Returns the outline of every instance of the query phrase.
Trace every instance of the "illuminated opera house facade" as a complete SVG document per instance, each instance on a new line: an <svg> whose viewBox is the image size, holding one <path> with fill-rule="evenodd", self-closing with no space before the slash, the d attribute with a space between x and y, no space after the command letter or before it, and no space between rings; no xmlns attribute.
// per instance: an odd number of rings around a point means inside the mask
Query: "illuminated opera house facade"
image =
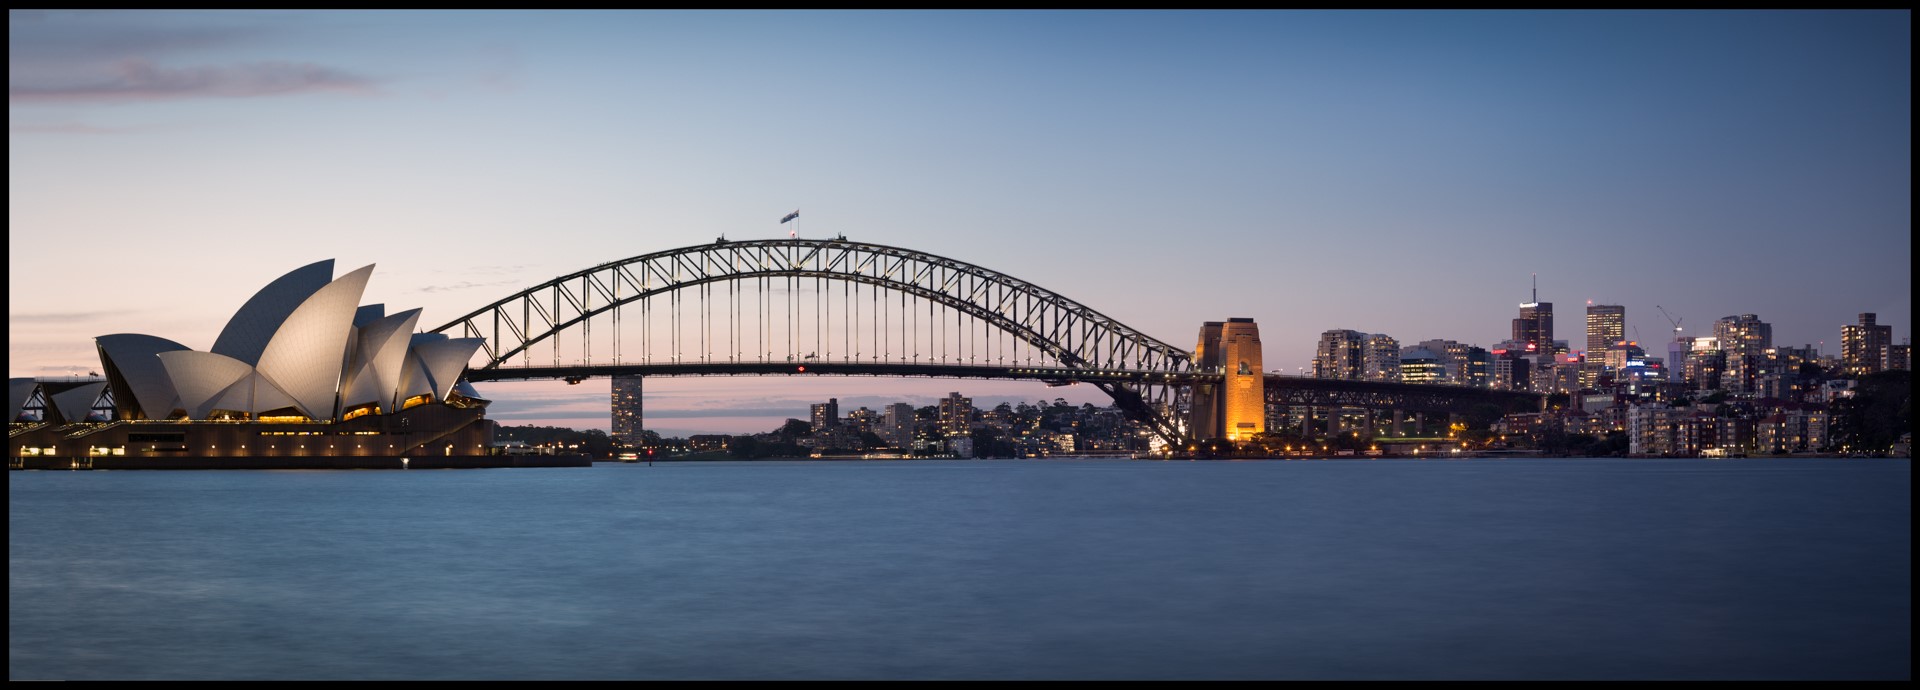
<svg viewBox="0 0 1920 690"><path fill-rule="evenodd" d="M383 305L359 305L374 266L370 265L334 278L332 259L295 269L261 289L233 315L208 351L197 351L162 337L139 334L104 335L95 339L103 375L84 380L10 379L10 453L14 465L128 467L210 466L270 466L359 467L431 457L446 467L452 458L487 456L493 429L482 413L488 403L461 378L483 340L415 332L422 312L416 309L387 314Z"/></svg>

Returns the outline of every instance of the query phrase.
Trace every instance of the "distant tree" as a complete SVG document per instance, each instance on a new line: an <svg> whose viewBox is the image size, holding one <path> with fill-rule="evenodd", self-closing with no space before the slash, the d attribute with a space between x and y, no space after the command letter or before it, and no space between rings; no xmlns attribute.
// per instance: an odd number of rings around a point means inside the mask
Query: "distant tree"
<svg viewBox="0 0 1920 690"><path fill-rule="evenodd" d="M1859 379L1850 397L1837 400L1832 409L1835 426L1835 443L1858 450L1885 451L1902 435L1912 430L1911 407L1911 371L1891 370L1867 375Z"/></svg>
<svg viewBox="0 0 1920 690"><path fill-rule="evenodd" d="M1473 430L1487 430L1504 416L1504 412L1500 406L1490 403L1481 403L1472 407L1464 416L1464 420L1468 429Z"/></svg>

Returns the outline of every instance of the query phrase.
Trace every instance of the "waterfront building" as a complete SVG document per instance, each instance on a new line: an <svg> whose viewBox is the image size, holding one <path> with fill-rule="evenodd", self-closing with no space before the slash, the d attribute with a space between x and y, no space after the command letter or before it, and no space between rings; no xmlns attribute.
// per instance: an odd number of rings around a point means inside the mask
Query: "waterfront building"
<svg viewBox="0 0 1920 690"><path fill-rule="evenodd" d="M941 400L938 407L938 427L941 435L950 438L970 435L974 411L970 398L962 396L957 392L952 392L948 397ZM970 453L962 456L970 458Z"/></svg>
<svg viewBox="0 0 1920 690"><path fill-rule="evenodd" d="M893 448L909 448L913 441L915 425L915 408L905 403L892 403L883 408L881 422L876 433Z"/></svg>
<svg viewBox="0 0 1920 690"><path fill-rule="evenodd" d="M1841 356L1843 371L1847 376L1856 378L1885 369L1885 350L1891 343L1891 326L1876 324L1876 313L1859 313L1857 325L1843 325L1842 330L1842 341Z"/></svg>
<svg viewBox="0 0 1920 690"><path fill-rule="evenodd" d="M1632 406L1627 413L1628 425L1629 454L1637 456L1670 456L1683 455L1681 442L1684 436L1681 432L1682 420L1692 411L1687 408L1671 408L1663 403Z"/></svg>
<svg viewBox="0 0 1920 690"><path fill-rule="evenodd" d="M100 381L70 387L28 379L9 383L15 395L9 451L15 457L182 459L284 457L318 458L486 455L492 444L492 424L483 418L487 402L461 376L484 340L413 332L422 312L418 308L387 315L384 304L358 305L374 266L366 266L335 278L332 259L303 266L269 283L235 311L208 351L197 351L165 338L139 334L108 334L94 339L104 375ZM24 408L38 396L44 413L29 419ZM109 421L89 408L108 400ZM188 466L183 462L153 462L142 466ZM309 462L303 466L349 466Z"/></svg>
<svg viewBox="0 0 1920 690"><path fill-rule="evenodd" d="M632 447L643 445L643 377L635 375L615 375L611 383L611 436L616 444Z"/></svg>

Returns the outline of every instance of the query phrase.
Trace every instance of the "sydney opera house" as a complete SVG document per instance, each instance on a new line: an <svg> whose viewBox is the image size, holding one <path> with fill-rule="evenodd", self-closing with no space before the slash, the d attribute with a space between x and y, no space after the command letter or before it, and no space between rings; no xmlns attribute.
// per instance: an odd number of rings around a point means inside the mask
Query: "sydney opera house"
<svg viewBox="0 0 1920 690"><path fill-rule="evenodd" d="M307 467L482 466L509 463L487 462L493 429L483 415L487 402L461 378L483 340L415 332L421 315L419 308L387 314L383 304L359 305L374 266L370 265L335 278L332 259L295 269L258 291L231 318L206 352L164 338L141 334L108 334L95 338L102 374L82 380L10 379L10 453L13 467Z"/></svg>

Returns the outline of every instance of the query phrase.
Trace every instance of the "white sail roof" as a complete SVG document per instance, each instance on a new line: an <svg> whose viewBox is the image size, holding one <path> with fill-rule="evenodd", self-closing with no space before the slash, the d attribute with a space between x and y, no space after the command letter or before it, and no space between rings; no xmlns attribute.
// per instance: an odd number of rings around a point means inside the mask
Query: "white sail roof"
<svg viewBox="0 0 1920 690"><path fill-rule="evenodd" d="M370 322L356 329L357 339L344 390L342 401L343 408L372 403L380 405L385 412L393 410L392 395L399 385L410 340L409 335L414 328L421 313L421 309L414 309Z"/></svg>
<svg viewBox="0 0 1920 690"><path fill-rule="evenodd" d="M244 362L221 354L185 350L158 353L157 357L162 363L179 395L181 406L187 410L191 419L205 419L216 403L232 404L230 388L248 378L254 369ZM237 407L221 407L227 409L251 411L251 402L242 400Z"/></svg>
<svg viewBox="0 0 1920 690"><path fill-rule="evenodd" d="M99 400L107 385L105 381L85 384L50 396L52 405L57 408L64 421L71 423L81 422L86 420L94 405Z"/></svg>
<svg viewBox="0 0 1920 690"><path fill-rule="evenodd" d="M141 334L112 334L96 337L96 344L104 366L111 372L116 372L129 390L115 390L116 404L123 409L138 409L146 419L165 419L171 416L173 410L180 407L178 396L164 367L156 356L160 352L189 350L185 345L163 338Z"/></svg>
<svg viewBox="0 0 1920 690"><path fill-rule="evenodd" d="M257 365L274 335L279 331L284 321L314 293L329 284L333 271L333 259L327 259L295 270L278 278L256 293L233 315L209 351L236 359L250 366Z"/></svg>
<svg viewBox="0 0 1920 690"><path fill-rule="evenodd" d="M368 265L345 275L316 291L287 316L262 353L257 368L261 374L291 396L300 410L313 419L329 419L335 417L335 404L346 363L347 345L358 304L374 266Z"/></svg>

